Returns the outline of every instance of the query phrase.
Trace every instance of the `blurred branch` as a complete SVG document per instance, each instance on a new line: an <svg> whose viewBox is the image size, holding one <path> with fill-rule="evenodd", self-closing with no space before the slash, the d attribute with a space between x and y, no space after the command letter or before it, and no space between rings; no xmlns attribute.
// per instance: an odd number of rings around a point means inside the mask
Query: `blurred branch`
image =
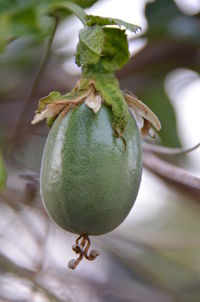
<svg viewBox="0 0 200 302"><path fill-rule="evenodd" d="M48 216L45 215L44 218L45 226L45 230L44 235L37 238L38 247L38 251L36 259L37 260L33 262L37 262L36 267L37 271L36 274L38 274L42 271L45 264L45 262L47 251L47 243L50 236L51 230L51 222Z"/></svg>
<svg viewBox="0 0 200 302"><path fill-rule="evenodd" d="M55 18L55 22L51 33L49 39L46 51L38 69L38 70L34 78L31 86L27 96L25 100L24 105L20 114L14 130L13 136L14 140L18 138L19 132L21 137L22 133L21 133L24 126L24 117L29 109L30 105L29 106L29 102L33 97L34 95L42 74L49 58L50 54L51 47L53 42L58 25L59 21L59 17L55 15L54 18Z"/></svg>
<svg viewBox="0 0 200 302"><path fill-rule="evenodd" d="M28 278L26 279L31 279L34 273L35 272L29 269L25 268L24 268L16 264L11 260L7 257L0 253L0 268L6 272L12 273L17 275L19 277Z"/></svg>
<svg viewBox="0 0 200 302"><path fill-rule="evenodd" d="M200 199L200 178L183 169L172 164L160 158L152 153L148 151L144 151L143 162L145 167L156 175L162 178L171 184L181 189L190 194L194 197L199 201Z"/></svg>
<svg viewBox="0 0 200 302"><path fill-rule="evenodd" d="M23 226L24 232L26 232L29 237L33 238L38 247L38 252L36 258L32 259L32 260L35 264L37 273L41 271L43 267L44 259L45 248L46 242L48 238L50 230L50 225L51 223L48 217L44 211L42 211L41 215L43 215L44 220L46 228L45 231L44 235L38 231L37 232L37 228L34 227L34 223L30 220L28 216L23 214L23 211L20 210L25 207L26 206L24 204L19 205L15 202L17 201L12 201L6 196L2 194L0 194L0 202L1 200L11 209L12 209L14 215L16 216L11 218L15 220L13 221L19 221ZM29 252L20 245L21 241L17 239L16 241L13 239L14 244L24 253L30 258ZM8 233L9 228L14 225L9 221L5 226L4 229L7 230L3 233L5 238ZM26 205L27 208L28 207L32 210L30 206Z"/></svg>
<svg viewBox="0 0 200 302"><path fill-rule="evenodd" d="M49 300L49 301L58 302L63 302L62 300L58 299L55 295L51 293L44 287L40 284L34 279L35 271L29 270L31 269L24 268L18 265L11 260L7 257L0 253L0 268L4 270L5 272L15 274L13 275L17 276L21 278L24 278L28 280L33 283L35 287L41 291Z"/></svg>
<svg viewBox="0 0 200 302"><path fill-rule="evenodd" d="M160 76L165 75L170 71L179 67L184 68L189 68L195 71L199 72L199 67L198 58L199 48L195 45L184 42L174 40L168 41L149 42L141 51L131 58L130 62L122 69L118 72L119 78L131 76L132 77L136 75L142 74L145 72L149 72L158 74ZM141 88L144 87L144 83L141 81Z"/></svg>
<svg viewBox="0 0 200 302"><path fill-rule="evenodd" d="M193 151L199 147L200 147L200 142L192 147L188 148L170 148L162 146L149 143L143 141L142 145L144 150L146 151L150 151L154 153L165 155L180 155L188 153Z"/></svg>

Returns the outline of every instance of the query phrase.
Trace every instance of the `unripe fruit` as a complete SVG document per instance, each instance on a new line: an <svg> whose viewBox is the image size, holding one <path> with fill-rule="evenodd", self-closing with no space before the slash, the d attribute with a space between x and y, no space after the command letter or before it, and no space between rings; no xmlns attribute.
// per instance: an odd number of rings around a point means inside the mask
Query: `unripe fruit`
<svg viewBox="0 0 200 302"><path fill-rule="evenodd" d="M131 115L129 115L129 121L124 133L124 137L126 141L126 149L121 139L116 137L112 128L113 118L111 109L103 104L99 112L96 114L83 103L66 114L65 116L59 115L49 133L44 152L42 161L41 174L41 192L43 201L47 211L56 223L64 229L73 233L93 235L100 235L111 231L117 227L126 217L130 211L135 201L140 184L142 167L141 148L141 143L140 134L135 121Z"/></svg>

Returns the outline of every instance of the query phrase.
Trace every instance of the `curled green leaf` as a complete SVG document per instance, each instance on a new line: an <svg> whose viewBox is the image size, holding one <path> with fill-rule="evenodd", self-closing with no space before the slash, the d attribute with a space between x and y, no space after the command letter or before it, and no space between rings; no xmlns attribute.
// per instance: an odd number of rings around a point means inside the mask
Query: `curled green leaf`
<svg viewBox="0 0 200 302"><path fill-rule="evenodd" d="M81 41L80 40L77 46L76 55L76 64L79 66L84 66L93 65L98 63L100 59L100 55L94 52L89 48Z"/></svg>
<svg viewBox="0 0 200 302"><path fill-rule="evenodd" d="M86 27L81 30L80 31L79 36L79 40L80 40L77 47L76 58L76 62L78 66L85 66L89 65L96 64L99 62L103 49L104 41L104 34L102 29L100 26L96 25L91 27Z"/></svg>
<svg viewBox="0 0 200 302"><path fill-rule="evenodd" d="M115 28L104 28L104 34L105 40L103 52L102 57L102 64L104 69L108 71L114 71L120 69L123 65L127 63L130 57L130 53L129 53L127 37L125 32L126 31Z"/></svg>
<svg viewBox="0 0 200 302"><path fill-rule="evenodd" d="M80 31L80 40L78 44L76 55L76 62L78 66L85 67L93 65L97 66L93 66L101 72L103 70L107 72L111 72L120 69L123 65L127 63L130 57L127 38L125 30L121 30L117 28L102 28L99 26L94 26L90 28L87 27Z"/></svg>
<svg viewBox="0 0 200 302"><path fill-rule="evenodd" d="M101 27L97 25L90 27L86 27L80 30L79 34L79 38L81 42L85 44L90 50L98 55L101 55L103 48L104 40L104 36L103 31Z"/></svg>

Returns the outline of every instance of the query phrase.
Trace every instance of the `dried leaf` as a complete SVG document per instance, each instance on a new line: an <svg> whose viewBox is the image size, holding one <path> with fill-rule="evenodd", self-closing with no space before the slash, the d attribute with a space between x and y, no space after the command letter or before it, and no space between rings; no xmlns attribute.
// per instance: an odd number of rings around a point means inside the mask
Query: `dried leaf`
<svg viewBox="0 0 200 302"><path fill-rule="evenodd" d="M135 116L138 123L139 128L141 129L141 133L143 136L148 135L152 137L153 135L154 137L154 132L152 132L152 125L158 132L161 128L161 125L159 120L155 114L141 101L136 97L132 95L128 94L124 94L124 96L128 105L132 110ZM141 117L143 120L143 125L141 122ZM141 126L142 124L142 128Z"/></svg>
<svg viewBox="0 0 200 302"><path fill-rule="evenodd" d="M52 117L53 116L49 113L49 109L47 108L40 113L36 113L36 114L31 122L32 125L33 123L33 125L41 121L46 118Z"/></svg>
<svg viewBox="0 0 200 302"><path fill-rule="evenodd" d="M75 105L83 101L90 93L92 88L90 87L88 90L79 95L80 94L77 95L76 93L73 95L68 94L63 96L61 94L59 95L60 99L57 99L57 94L55 95L55 99L52 98L52 93L48 94L50 95L44 98L39 101L40 111L36 113L36 114L32 121L31 120L31 124L35 124L41 121L46 118L49 118L54 117L63 112L67 113L71 107L71 105ZM45 101L42 103L43 107L41 107L40 103L41 101ZM49 96L51 96L51 100L50 98Z"/></svg>

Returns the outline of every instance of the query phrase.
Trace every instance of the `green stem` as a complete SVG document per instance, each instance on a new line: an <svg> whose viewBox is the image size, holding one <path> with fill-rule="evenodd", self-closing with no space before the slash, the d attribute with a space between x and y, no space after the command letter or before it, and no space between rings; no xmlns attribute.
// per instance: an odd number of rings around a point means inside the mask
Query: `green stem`
<svg viewBox="0 0 200 302"><path fill-rule="evenodd" d="M79 19L83 24L85 26L87 25L87 21L86 19L87 15L83 9L78 5L77 4L70 1L66 1L64 2L56 3L49 6L47 11L46 13L54 12L52 13L54 14L61 9L62 10L66 10L71 13L78 17Z"/></svg>

